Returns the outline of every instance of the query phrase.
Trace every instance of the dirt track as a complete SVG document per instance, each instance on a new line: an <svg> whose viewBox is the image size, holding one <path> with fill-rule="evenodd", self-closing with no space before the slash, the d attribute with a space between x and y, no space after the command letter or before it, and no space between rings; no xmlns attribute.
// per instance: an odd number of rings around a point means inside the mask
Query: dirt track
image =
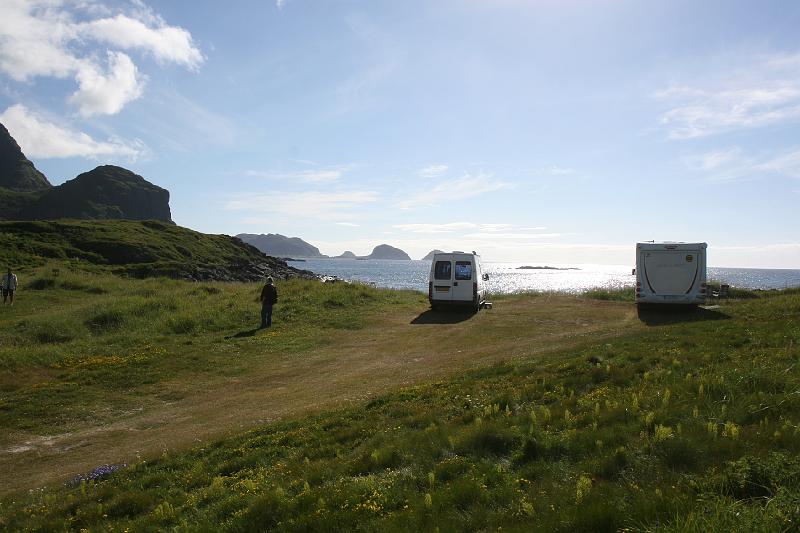
<svg viewBox="0 0 800 533"><path fill-rule="evenodd" d="M87 427L77 432L49 437L25 437L0 452L0 470L3 474L2 494L64 481L103 464L130 462L155 456L166 450L178 450L279 419L301 415L364 400L404 386L438 380L468 368L521 358L538 357L591 340L614 336L642 327L631 304L578 300L567 296L512 299L474 316L451 314L401 313L376 317L364 330L337 333L330 346L307 353L273 358L245 376L230 378L218 377L162 384L158 387L175 399L149 409L131 412L113 424Z"/></svg>

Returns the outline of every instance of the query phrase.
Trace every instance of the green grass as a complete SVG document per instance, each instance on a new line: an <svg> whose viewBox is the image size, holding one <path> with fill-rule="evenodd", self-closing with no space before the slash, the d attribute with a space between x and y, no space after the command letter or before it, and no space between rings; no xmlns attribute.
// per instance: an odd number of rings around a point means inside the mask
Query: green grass
<svg viewBox="0 0 800 533"><path fill-rule="evenodd" d="M446 380L410 387L346 408L271 424L190 450L135 463L105 479L19 494L0 500L0 527L43 531L71 529L144 531L160 529L250 531L414 530L609 531L784 531L798 528L800 492L800 365L800 293L786 290L725 302L719 311L683 315L675 313L649 327L633 328L601 339L588 336L578 348L486 366ZM214 353L215 339L252 325L252 285L195 285L159 280L122 282L107 276L54 279L27 319L3 323L2 365L10 379L38 367L59 376L50 397L13 397L3 390L2 427L28 423L45 427L36 417L54 417L46 412L24 412L25 405L65 403L66 412L81 411L86 388L121 387L119 365L140 384L224 364ZM283 290L286 334L276 345L262 349L300 353L326 342L324 331L364 326L372 315L400 306L421 306L424 296L352 286L294 282ZM182 341L209 347L200 361L182 362ZM259 337L242 337L241 349ZM574 305L592 305L585 297Z"/></svg>
<svg viewBox="0 0 800 533"><path fill-rule="evenodd" d="M584 297L600 300L609 301L634 302L635 294L633 286L628 288L618 289L593 289L583 292Z"/></svg>
<svg viewBox="0 0 800 533"><path fill-rule="evenodd" d="M255 248L229 236L204 234L161 221L94 220L90 221L70 220L53 221L0 221L0 247L4 252L3 262L16 270L59 262L63 270L78 268L84 270L90 269L99 272L111 272L142 278L156 275L172 277L198 277L198 273L247 266L253 263L272 263L275 259L266 257Z"/></svg>
<svg viewBox="0 0 800 533"><path fill-rule="evenodd" d="M72 430L87 421L112 420L122 412L152 400L144 392L171 381L189 380L198 374L243 373L279 355L303 352L328 343L332 331L362 329L366 317L380 306L416 303L423 297L413 292L381 291L362 285L295 280L279 282L281 296L270 337L257 334L260 306L256 301L262 284L244 283L191 283L166 279L126 280L106 273L54 271L49 266L19 274L21 286L14 307L3 308L0 316L0 426L6 429L0 444L13 432L23 431L46 436ZM230 359L231 348L242 354L233 366Z"/></svg>

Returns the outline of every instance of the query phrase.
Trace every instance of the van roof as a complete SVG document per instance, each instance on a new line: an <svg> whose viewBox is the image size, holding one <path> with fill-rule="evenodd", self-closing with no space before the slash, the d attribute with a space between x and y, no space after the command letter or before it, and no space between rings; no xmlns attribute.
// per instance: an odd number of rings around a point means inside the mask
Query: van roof
<svg viewBox="0 0 800 533"><path fill-rule="evenodd" d="M640 242L636 243L637 248L646 249L678 249L682 250L689 249L706 248L708 243L700 242L689 243L685 242L663 241L664 242Z"/></svg>
<svg viewBox="0 0 800 533"><path fill-rule="evenodd" d="M434 254L434 257L445 256L457 255L468 256L475 256L480 257L480 255L476 253L472 252L454 251L450 252L441 252Z"/></svg>

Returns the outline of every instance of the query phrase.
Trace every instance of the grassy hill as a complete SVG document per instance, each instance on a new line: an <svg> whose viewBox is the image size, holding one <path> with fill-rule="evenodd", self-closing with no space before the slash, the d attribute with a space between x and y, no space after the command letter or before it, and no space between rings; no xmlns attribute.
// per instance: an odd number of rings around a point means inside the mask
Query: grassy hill
<svg viewBox="0 0 800 533"><path fill-rule="evenodd" d="M279 284L280 298L274 330L255 332L257 286L245 284L190 284L182 281L121 279L101 273L76 277L33 270L16 306L0 313L0 422L4 428L0 466L8 475L0 508L0 528L21 529L296 531L366 530L657 531L782 531L796 529L800 515L800 408L800 290L751 294L749 299L723 301L720 308L688 313L650 313L637 317L631 303L560 295L524 295L494 298L495 308L475 315L431 314L422 294L298 280ZM107 463L129 465L106 477L91 469ZM50 488L22 493L48 482ZM69 485L59 483L83 473Z"/></svg>
<svg viewBox="0 0 800 533"><path fill-rule="evenodd" d="M0 222L0 247L3 251L3 260L11 267L17 269L42 265L46 263L59 263L66 267L112 272L135 277L162 276L198 280L259 280L270 274L280 278L301 273L278 259L267 257L255 248L227 235L207 235L163 221L92 220L60 220L56 221L30 221Z"/></svg>

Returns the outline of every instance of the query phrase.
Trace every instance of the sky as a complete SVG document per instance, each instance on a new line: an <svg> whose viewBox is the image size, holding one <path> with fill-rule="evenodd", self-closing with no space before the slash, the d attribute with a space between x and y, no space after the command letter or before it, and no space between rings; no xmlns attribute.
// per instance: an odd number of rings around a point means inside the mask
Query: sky
<svg viewBox="0 0 800 533"><path fill-rule="evenodd" d="M169 190L174 222L205 233L275 233L300 237L331 256L350 250L361 256L385 242L420 258L432 249L479 251L485 260L535 264L633 264L636 241L709 242L709 266L800 269L800 1L711 0L281 0L193 1L0 0L0 118L30 159L56 185L103 164L118 164Z"/></svg>

